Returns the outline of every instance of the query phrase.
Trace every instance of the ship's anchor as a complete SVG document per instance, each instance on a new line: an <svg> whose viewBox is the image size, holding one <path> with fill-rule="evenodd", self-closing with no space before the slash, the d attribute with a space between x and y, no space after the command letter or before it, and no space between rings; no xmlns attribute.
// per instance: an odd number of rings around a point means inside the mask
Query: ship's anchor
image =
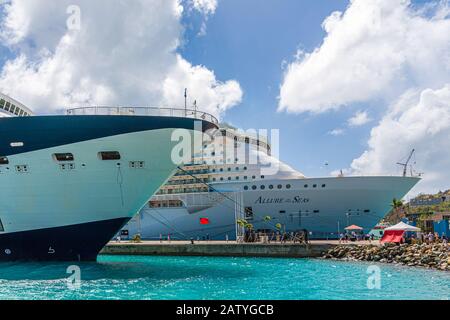
<svg viewBox="0 0 450 320"><path fill-rule="evenodd" d="M56 251L50 246L48 252L48 254L55 254Z"/></svg>

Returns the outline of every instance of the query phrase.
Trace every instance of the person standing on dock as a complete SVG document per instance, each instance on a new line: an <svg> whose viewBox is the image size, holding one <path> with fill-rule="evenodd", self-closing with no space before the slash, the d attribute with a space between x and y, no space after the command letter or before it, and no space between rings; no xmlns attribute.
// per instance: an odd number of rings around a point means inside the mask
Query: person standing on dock
<svg viewBox="0 0 450 320"><path fill-rule="evenodd" d="M308 244L309 241L308 237L309 239L308 230L306 229L303 230L304 234L304 238L305 244Z"/></svg>

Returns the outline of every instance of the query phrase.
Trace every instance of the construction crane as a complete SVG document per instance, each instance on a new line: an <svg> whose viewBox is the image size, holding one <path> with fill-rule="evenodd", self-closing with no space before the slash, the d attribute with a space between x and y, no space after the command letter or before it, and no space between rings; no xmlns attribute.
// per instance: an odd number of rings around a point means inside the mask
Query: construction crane
<svg viewBox="0 0 450 320"><path fill-rule="evenodd" d="M415 152L415 149L413 149L409 155L409 156L406 161L405 163L397 163L398 165L403 166L403 177L406 177L407 173L407 171L409 163L411 160Z"/></svg>

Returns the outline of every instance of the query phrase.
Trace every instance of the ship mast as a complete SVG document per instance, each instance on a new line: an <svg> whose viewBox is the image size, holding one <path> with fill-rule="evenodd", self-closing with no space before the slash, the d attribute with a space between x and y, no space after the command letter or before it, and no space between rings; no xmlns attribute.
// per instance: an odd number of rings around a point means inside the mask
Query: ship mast
<svg viewBox="0 0 450 320"><path fill-rule="evenodd" d="M407 173L407 170L409 163L411 160L415 152L415 149L412 149L411 153L410 153L408 158L407 159L405 163L397 163L398 165L403 166L403 177L406 177Z"/></svg>

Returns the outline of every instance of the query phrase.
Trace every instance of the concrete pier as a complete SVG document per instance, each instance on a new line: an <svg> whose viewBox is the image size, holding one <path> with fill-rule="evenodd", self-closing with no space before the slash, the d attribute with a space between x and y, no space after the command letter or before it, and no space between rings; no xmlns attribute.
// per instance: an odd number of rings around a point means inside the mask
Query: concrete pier
<svg viewBox="0 0 450 320"><path fill-rule="evenodd" d="M289 243L279 244L281 243L252 243L220 242L196 242L192 244L189 242L167 242L161 243L158 241L149 241L140 243L121 242L123 243L111 242L105 247L100 254L109 255L135 255L158 256L195 256L238 257L258 257L311 258L320 257L331 248L339 245L331 241L327 242L318 241L307 244Z"/></svg>

